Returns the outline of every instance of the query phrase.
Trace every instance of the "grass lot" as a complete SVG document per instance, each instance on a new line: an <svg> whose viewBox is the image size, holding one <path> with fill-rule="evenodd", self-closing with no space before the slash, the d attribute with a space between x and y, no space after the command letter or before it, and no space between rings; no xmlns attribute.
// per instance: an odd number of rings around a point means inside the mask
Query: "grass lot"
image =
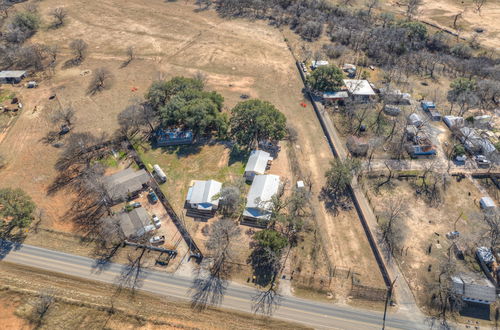
<svg viewBox="0 0 500 330"><path fill-rule="evenodd" d="M190 182L193 180L204 180L213 179L222 182L229 182L243 175L246 162L246 157L231 157L230 150L224 144L211 144L209 145L188 145L160 148L150 148L138 147L138 153L145 164L151 170L154 164L158 164L164 171L167 176L167 183L160 186L175 209L181 213Z"/></svg>

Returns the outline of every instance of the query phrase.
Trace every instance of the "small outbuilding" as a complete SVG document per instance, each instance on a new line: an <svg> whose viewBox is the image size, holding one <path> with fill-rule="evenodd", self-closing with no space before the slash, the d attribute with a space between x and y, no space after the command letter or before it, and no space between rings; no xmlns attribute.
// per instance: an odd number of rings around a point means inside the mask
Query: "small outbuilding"
<svg viewBox="0 0 500 330"><path fill-rule="evenodd" d="M390 105L385 105L383 111L386 115L394 117L400 116L398 115L401 113L401 109L398 107Z"/></svg>
<svg viewBox="0 0 500 330"><path fill-rule="evenodd" d="M480 200L480 205L481 209L488 211L494 210L496 207L496 205L492 198L491 198L487 196L486 197L482 197Z"/></svg>
<svg viewBox="0 0 500 330"><path fill-rule="evenodd" d="M423 125L423 121L419 115L415 113L413 113L408 116L408 124L412 125L416 127L419 127Z"/></svg>
<svg viewBox="0 0 500 330"><path fill-rule="evenodd" d="M325 60L319 60L317 61L312 61L311 68L314 70L318 68L319 67L324 66L328 66L329 64L329 62Z"/></svg>
<svg viewBox="0 0 500 330"><path fill-rule="evenodd" d="M192 185L188 190L186 201L186 207L199 211L203 211L210 212L217 210L219 204L220 198L220 194L222 186L222 183L214 180L200 181L202 180L194 180Z"/></svg>
<svg viewBox="0 0 500 330"><path fill-rule="evenodd" d="M5 84L16 84L21 82L27 75L26 71L0 71L0 83Z"/></svg>
<svg viewBox="0 0 500 330"><path fill-rule="evenodd" d="M261 150L253 150L251 153L245 168L244 176L247 181L252 181L256 175L260 175L264 174L266 170L270 167L273 159L268 152Z"/></svg>
<svg viewBox="0 0 500 330"><path fill-rule="evenodd" d="M443 119L444 122L450 129L463 127L465 123L464 119L463 117L451 116L444 116Z"/></svg>
<svg viewBox="0 0 500 330"><path fill-rule="evenodd" d="M435 103L431 101L427 101L423 100L425 101L421 101L421 106L424 111L428 111L432 109L436 109Z"/></svg>
<svg viewBox="0 0 500 330"><path fill-rule="evenodd" d="M194 136L192 132L178 129L173 130L171 129L166 129L160 128L155 131L154 137L156 141L156 145L160 147L178 145L189 144L193 143Z"/></svg>
<svg viewBox="0 0 500 330"><path fill-rule="evenodd" d="M335 92L324 92L322 96L322 97L324 101L335 102L344 100L348 98L349 97L348 92L344 91L337 91Z"/></svg>

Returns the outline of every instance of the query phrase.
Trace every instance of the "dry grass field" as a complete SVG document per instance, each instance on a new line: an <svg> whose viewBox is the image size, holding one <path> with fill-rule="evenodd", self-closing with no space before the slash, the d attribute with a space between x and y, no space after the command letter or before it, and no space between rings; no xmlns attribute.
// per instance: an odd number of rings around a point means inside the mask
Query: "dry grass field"
<svg viewBox="0 0 500 330"><path fill-rule="evenodd" d="M333 157L310 104L305 109L299 105L304 99L302 92L303 86L290 53L280 31L260 21L222 20L213 11L195 12L196 6L182 2L106 0L100 1L46 0L39 3L39 9L46 21L48 12L55 7L64 6L68 12L68 23L58 30L43 28L29 42L60 46L61 52L55 74L49 79L43 79L37 89L13 88L23 101L25 109L0 146L0 152L5 153L10 161L8 167L0 172L0 186L19 186L28 192L47 215L40 223L40 227L69 232L75 231L71 223L63 216L73 201L66 191L47 197L47 188L57 174L54 168L59 150L41 142L48 131L55 129L48 119L56 107L71 105L76 109L75 131L113 134L117 127L117 116L134 98L141 98L153 80L179 75L190 76L200 71L207 76L207 88L223 94L228 110L240 100L240 95L245 94L272 102L286 115L290 125L296 128L299 137L295 149L299 163L305 175L310 175L316 197L324 183L324 173ZM331 264L357 270L366 285L382 287L383 281L355 211L347 212L335 217L326 210L318 199L314 197L313 207L316 211L317 229ZM189 158L178 160L175 155L156 154L158 162L173 166L178 175L180 184L169 192L178 207L184 197L191 166L197 165ZM111 88L90 97L85 91L91 77L86 70L92 71L100 67L106 67L114 74L114 82ZM64 69L62 64L71 57L68 45L75 38L81 38L89 44L88 56L80 66ZM327 261L322 256L314 264L310 262L311 242L306 241L303 269L305 273L325 272ZM207 163L197 170L199 174L206 167L206 178L211 173L225 177L240 173L242 164L236 164L233 169L222 163L218 167ZM128 66L121 68L128 45L135 48L137 56ZM276 164L279 173L286 177L287 169L286 153L282 152L283 163ZM53 92L58 96L54 101L48 99ZM314 238L309 234L307 241Z"/></svg>
<svg viewBox="0 0 500 330"><path fill-rule="evenodd" d="M435 281L440 265L447 257L447 253L451 243L446 237L446 233L456 230L460 232L458 244L464 248L465 253L477 246L478 239L483 231L487 228L482 219L482 213L479 207L479 200L484 195L470 179L465 179L458 181L453 178L447 189L442 203L436 207L432 207L421 198L416 195L413 181L401 181L394 179L389 186L383 186L377 195L372 188L368 196L377 216L384 218L390 204L396 199L401 200L406 204L399 227L404 232L403 241L399 244L402 248L396 252L401 268L420 305L424 306L430 296L430 289ZM482 274L474 257L466 256L465 261L456 261L458 271L470 272ZM366 182L367 187L376 185L381 179L370 179ZM430 255L428 252L429 246L432 246ZM428 265L432 265L429 272Z"/></svg>

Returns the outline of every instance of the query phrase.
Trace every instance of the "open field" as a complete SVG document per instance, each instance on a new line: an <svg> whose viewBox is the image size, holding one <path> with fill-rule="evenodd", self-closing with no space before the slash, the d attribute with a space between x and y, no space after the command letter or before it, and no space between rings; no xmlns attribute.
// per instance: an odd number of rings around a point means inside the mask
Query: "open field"
<svg viewBox="0 0 500 330"><path fill-rule="evenodd" d="M153 80L178 75L189 76L199 71L207 75L207 89L217 91L225 97L226 108L230 108L239 101L242 93L273 102L287 117L288 121L298 132L298 141L295 146L299 164L311 178L316 197L324 183L323 175L332 157L311 106L301 107L303 86L295 67L294 61L280 32L261 22L251 22L243 20L223 20L211 11L199 13L194 12L195 7L189 4L142 0L134 2L118 0L92 1L66 1L48 0L39 3L41 13L46 14L52 8L63 5L69 12L67 25L57 30L40 30L30 42L60 45L62 53L55 74L51 79L42 81L39 88L32 90L18 89L26 108L0 147L0 152L4 152L12 160L5 170L0 171L1 186L18 186L26 190L46 213L40 225L45 228L69 232L75 231L70 222L63 217L72 202L71 195L64 191L47 197L46 190L56 175L54 167L59 151L53 147L40 142L47 132L54 129L48 118L55 107L71 105L76 109L75 131L112 134L118 126L116 116L132 99L143 95ZM331 264L356 270L366 284L381 287L383 283L355 211L343 213L336 217L329 213L315 197L312 202L316 212L318 231ZM159 150L153 151L151 162L156 161L179 182L167 194L179 209L185 196L186 186L192 174L205 172L205 177L226 178L239 174L243 165L237 162L230 167L213 165L212 158L205 158L206 163L197 163L203 159L205 151L219 163L229 155L221 146L208 146L199 155L191 155L185 159ZM99 67L106 67L114 74L114 84L110 89L94 96L87 95L85 90L90 78L84 70L94 70ZM63 70L62 65L70 56L68 45L74 38L82 38L90 45L87 59L78 67ZM137 58L126 67L121 68L127 46L135 46ZM273 164L270 174L277 165L280 174L287 172L286 154L282 152L283 165ZM305 273L314 273L314 268L305 258L303 268ZM182 171L185 165L201 167L193 172ZM317 263L324 266L328 261L321 257ZM47 100L52 93L58 94L55 100Z"/></svg>
<svg viewBox="0 0 500 330"><path fill-rule="evenodd" d="M133 296L126 292L116 295L115 290L112 286L96 282L92 282L54 274L13 265L4 262L0 264L0 304L3 313L0 317L1 327L12 325L6 328L31 329L36 326L28 321L31 317L32 306L38 299L36 295L41 291L49 289L54 293L56 300L47 313L40 329L82 328L91 329L172 329L176 328L193 329L280 329L287 328L300 329L305 328L298 325L242 313L231 312L231 318L227 317L227 311L210 309L203 313L193 312L187 303L172 301L150 294L138 292ZM28 290L26 283L30 283ZM130 304L130 298L134 303Z"/></svg>

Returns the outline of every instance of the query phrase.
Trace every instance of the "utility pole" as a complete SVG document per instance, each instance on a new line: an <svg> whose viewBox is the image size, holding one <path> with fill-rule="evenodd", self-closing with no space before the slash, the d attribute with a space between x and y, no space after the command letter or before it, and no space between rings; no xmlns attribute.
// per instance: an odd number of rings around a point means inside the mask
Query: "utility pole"
<svg viewBox="0 0 500 330"><path fill-rule="evenodd" d="M383 321L382 330L385 330L385 326L387 310L388 304L392 297L392 292L396 281L398 277L397 275L396 277L389 287L388 288L385 303L384 313L383 317Z"/></svg>

